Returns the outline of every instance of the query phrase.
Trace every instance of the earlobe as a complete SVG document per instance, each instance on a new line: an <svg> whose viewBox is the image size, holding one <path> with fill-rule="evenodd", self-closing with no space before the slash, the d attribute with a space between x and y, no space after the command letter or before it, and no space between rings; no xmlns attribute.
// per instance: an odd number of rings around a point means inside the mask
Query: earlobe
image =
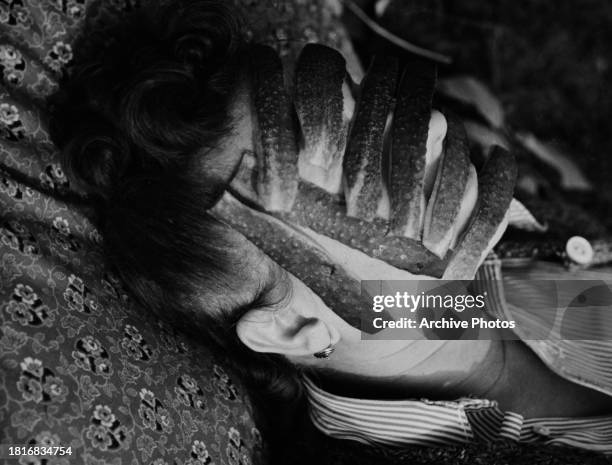
<svg viewBox="0 0 612 465"><path fill-rule="evenodd" d="M239 321L236 328L237 334L240 340L253 351L265 353L275 353L290 356L310 356L337 341L336 331L320 319L315 317L307 318L290 308L279 310L259 308L248 311Z"/></svg>

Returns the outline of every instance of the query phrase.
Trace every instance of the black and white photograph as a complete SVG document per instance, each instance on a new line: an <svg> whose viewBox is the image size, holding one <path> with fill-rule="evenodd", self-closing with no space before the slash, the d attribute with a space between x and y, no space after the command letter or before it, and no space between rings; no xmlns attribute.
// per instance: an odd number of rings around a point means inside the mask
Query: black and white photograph
<svg viewBox="0 0 612 465"><path fill-rule="evenodd" d="M612 463L612 5L606 0L109 0L0 0L0 463L11 465L603 465Z"/></svg>

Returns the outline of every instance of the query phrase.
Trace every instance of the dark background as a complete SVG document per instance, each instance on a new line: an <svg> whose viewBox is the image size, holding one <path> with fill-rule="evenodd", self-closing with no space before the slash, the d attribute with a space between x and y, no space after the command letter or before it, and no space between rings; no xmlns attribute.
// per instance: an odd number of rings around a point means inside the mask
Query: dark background
<svg viewBox="0 0 612 465"><path fill-rule="evenodd" d="M553 232L561 235L580 234L590 238L612 234L612 130L612 2L605 0L500 0L489 2L474 0L391 0L384 15L376 18L373 0L362 0L357 3L378 22L392 32L413 43L453 57L453 64L439 66L440 77L459 74L473 76L488 84L503 105L511 131L530 132L544 142L551 142L574 160L594 185L592 192L564 192L555 181L556 173L528 154L519 153L519 174L536 169L548 190L535 198L522 199L539 218L548 222ZM373 53L397 50L387 42L377 37L347 10L345 20L354 39L357 50L365 64Z"/></svg>

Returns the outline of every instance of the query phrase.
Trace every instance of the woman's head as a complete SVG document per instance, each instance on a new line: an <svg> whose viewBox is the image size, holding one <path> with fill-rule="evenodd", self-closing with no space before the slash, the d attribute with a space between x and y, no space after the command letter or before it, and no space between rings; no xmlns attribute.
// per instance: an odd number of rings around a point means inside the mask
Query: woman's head
<svg viewBox="0 0 612 465"><path fill-rule="evenodd" d="M81 180L88 191L108 200L119 190L122 180L144 172L152 174L186 164L188 154L203 153L215 147L229 134L233 125L232 105L245 81L247 72L243 56L245 44L240 32L240 22L234 12L222 2L206 0L182 0L144 9L134 14L111 31L110 41L89 50L72 72L65 91L56 99L60 106L71 111L62 114L62 124L55 127L54 135L58 142L66 146L64 162L76 180ZM217 194L220 187L211 183L208 187L211 199Z"/></svg>
<svg viewBox="0 0 612 465"><path fill-rule="evenodd" d="M339 336L315 315L324 305L309 289L283 270L246 239L210 216L208 210L217 202L246 150L252 150L252 129L249 113L247 49L236 14L221 1L186 0L138 13L114 32L111 45L83 56L54 100L52 136L62 151L64 168L72 182L82 189L97 206L97 222L102 230L107 257L129 291L144 307L228 351L255 383L273 394L293 396L299 389L287 359L273 354L302 355L320 350ZM285 318L269 318L293 297L302 303L300 312L277 312Z"/></svg>
<svg viewBox="0 0 612 465"><path fill-rule="evenodd" d="M219 286L218 280L226 282L233 260L221 226L204 213L218 198L224 187L222 172L198 169L203 160L213 155L235 129L233 107L241 92L246 72L240 56L244 47L237 18L223 3L204 0L172 2L164 6L143 10L112 32L112 44L91 54L78 64L61 93L56 96L52 133L55 141L62 149L63 165L73 182L97 201L108 253L132 293L150 306L174 295L191 295L192 281L209 280L209 287ZM160 282L173 289L160 289Z"/></svg>

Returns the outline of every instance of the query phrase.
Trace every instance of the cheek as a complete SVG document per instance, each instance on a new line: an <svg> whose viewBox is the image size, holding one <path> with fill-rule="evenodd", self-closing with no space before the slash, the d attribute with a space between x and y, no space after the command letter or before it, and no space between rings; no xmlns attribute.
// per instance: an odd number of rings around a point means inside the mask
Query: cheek
<svg viewBox="0 0 612 465"><path fill-rule="evenodd" d="M231 271L234 275L235 283L233 291L236 299L239 300L241 305L247 305L252 302L258 297L262 290L269 287L277 274L278 265L274 262L257 247L243 236L233 230L228 229L226 239L229 246L228 251L231 257Z"/></svg>
<svg viewBox="0 0 612 465"><path fill-rule="evenodd" d="M239 279L242 283L240 293L244 306L256 302L258 306L268 307L279 310L291 305L301 307L305 305L311 308L315 307L317 297L300 281L281 267L261 250L241 235L237 235L241 238L236 241L236 251L240 254Z"/></svg>

